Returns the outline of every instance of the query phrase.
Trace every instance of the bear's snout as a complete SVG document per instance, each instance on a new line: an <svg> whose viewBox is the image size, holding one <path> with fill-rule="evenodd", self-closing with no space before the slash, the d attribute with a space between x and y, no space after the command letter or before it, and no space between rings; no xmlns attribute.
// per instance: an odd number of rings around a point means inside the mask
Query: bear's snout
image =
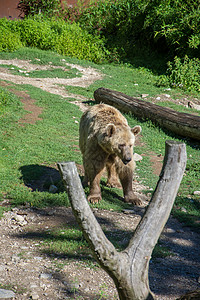
<svg viewBox="0 0 200 300"><path fill-rule="evenodd" d="M126 165L131 161L131 157L127 157L129 158L125 158L122 160L125 165Z"/></svg>

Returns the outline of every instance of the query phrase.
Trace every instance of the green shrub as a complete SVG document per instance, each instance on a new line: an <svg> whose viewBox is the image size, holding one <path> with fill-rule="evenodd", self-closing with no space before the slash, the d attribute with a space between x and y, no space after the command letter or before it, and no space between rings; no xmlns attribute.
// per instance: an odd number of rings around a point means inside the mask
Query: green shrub
<svg viewBox="0 0 200 300"><path fill-rule="evenodd" d="M0 37L0 52L11 52L16 50L22 47L23 45L20 39L20 35L15 32L10 32L12 31L7 28L3 28L5 27L0 26L0 32L1 30Z"/></svg>
<svg viewBox="0 0 200 300"><path fill-rule="evenodd" d="M197 54L197 49L200 50L200 8L198 0L191 1L187 0L167 1L163 1L159 0L157 5L151 4L151 13L148 14L148 21L146 17L147 26L151 26L153 30L155 38L164 37L168 45L172 50L177 52L183 56L188 53L193 54L193 56Z"/></svg>
<svg viewBox="0 0 200 300"><path fill-rule="evenodd" d="M167 0L164 1L160 0L155 1L147 0L102 0L98 1L91 1L89 5L80 5L76 8L66 8L66 18L70 20L78 22L91 33L97 33L105 37L110 48L116 47L123 50L125 54L131 54L136 43L139 45L141 52L141 47L159 50L160 52L167 51L174 55L178 53L182 56L189 54L194 57L199 55L200 43L200 7L197 0L193 1L186 0L175 0L177 1Z"/></svg>
<svg viewBox="0 0 200 300"><path fill-rule="evenodd" d="M167 71L168 77L169 82L172 87L178 87L192 91L200 91L200 60L196 58L191 59L186 56L182 59L175 57L173 62L169 62Z"/></svg>
<svg viewBox="0 0 200 300"><path fill-rule="evenodd" d="M95 37L90 34L86 31L82 29L78 24L71 24L65 23L62 28L60 25L60 34L55 35L55 43L54 49L60 54L78 58L79 59L83 59L95 62L95 63L99 63L106 59L109 53L106 50L102 41L99 37Z"/></svg>
<svg viewBox="0 0 200 300"><path fill-rule="evenodd" d="M61 19L51 18L47 18L42 15L37 15L33 17L28 17L23 20L19 20L9 21L5 19L0 21L0 29L2 28L2 34L0 37L0 51L11 51L16 49L22 46L21 40L24 44L26 47L34 47L39 49L56 51L60 54L99 63L110 57L109 51L105 49L103 40L98 36L94 36L83 29L79 25L74 23L72 24ZM9 34L11 34L11 38L9 38ZM1 50L1 43L3 49ZM9 48L7 44L9 44Z"/></svg>
<svg viewBox="0 0 200 300"><path fill-rule="evenodd" d="M43 50L48 50L53 48L53 44L54 38L50 22L42 17L36 17L28 18L23 19L25 20L19 21L19 29L21 38L24 42L26 46L31 47L36 47Z"/></svg>

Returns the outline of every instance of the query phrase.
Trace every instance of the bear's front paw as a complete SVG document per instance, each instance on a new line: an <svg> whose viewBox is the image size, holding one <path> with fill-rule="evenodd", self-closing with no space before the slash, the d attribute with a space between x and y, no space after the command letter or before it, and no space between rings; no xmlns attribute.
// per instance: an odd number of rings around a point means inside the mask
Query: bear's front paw
<svg viewBox="0 0 200 300"><path fill-rule="evenodd" d="M114 188L121 188L122 187L119 181L110 181L108 180L106 184L107 187Z"/></svg>
<svg viewBox="0 0 200 300"><path fill-rule="evenodd" d="M97 195L93 194L95 195L90 195L88 196L88 200L91 204L95 204L100 202L102 198L100 194L95 194Z"/></svg>
<svg viewBox="0 0 200 300"><path fill-rule="evenodd" d="M124 197L124 201L127 203L131 203L138 206L143 206L144 203L143 202L138 196L133 193L130 193L132 194Z"/></svg>

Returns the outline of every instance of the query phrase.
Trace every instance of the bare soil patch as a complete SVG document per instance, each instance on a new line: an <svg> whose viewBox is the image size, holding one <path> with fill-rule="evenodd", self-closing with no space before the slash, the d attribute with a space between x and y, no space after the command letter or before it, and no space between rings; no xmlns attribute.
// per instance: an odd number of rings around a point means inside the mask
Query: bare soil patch
<svg viewBox="0 0 200 300"><path fill-rule="evenodd" d="M66 226L77 227L71 208L59 207L40 209L22 207L16 208L4 214L4 218L0 219L0 234L1 236L0 247L1 258L0 263L0 281L1 285L13 288L16 294L15 300L26 299L105 299L118 299L116 290L112 281L109 277L102 269L97 266L92 267L80 260L82 258L75 253L73 258L53 253L49 254L44 252L43 240L47 239L49 230L56 228L62 228ZM156 299L175 299L185 292L197 289L199 285L198 281L199 277L200 263L199 254L199 236L188 228L184 227L176 220L171 217L170 218L160 238L162 246L169 247L172 255L165 258L158 258L151 260L149 275L151 288L156 295ZM115 235L134 231L144 212L144 208L134 208L121 213L94 209L94 213L100 223L106 230ZM128 241L124 239L121 240L122 245L126 245ZM100 298L101 293L104 293L104 297Z"/></svg>
<svg viewBox="0 0 200 300"><path fill-rule="evenodd" d="M84 262L74 252L74 258L61 256L56 254L50 255L44 253L42 244L51 228L62 228L66 226L77 227L71 208L61 207L38 209L24 206L6 212L0 222L0 283L2 288L15 290L15 300L36 299L59 299L118 299L114 284L107 274L100 268L96 266L92 268ZM193 232L171 216L160 238L162 246L168 247L172 253L168 257L151 259L149 275L151 289L159 300L170 299L174 300L183 293L200 288L200 241L198 233ZM95 80L100 79L102 75L92 68L87 69L76 66L83 74L82 78L68 79L36 79L13 75L4 68L0 68L0 79L17 84L31 84L48 92L58 94L64 97L73 97L79 100L86 100L78 95L69 95L61 85L71 85L88 86ZM134 232L146 208L131 208L121 213L94 209L94 213L102 227L114 234L129 232ZM26 92L11 90L21 98L25 109L31 112L25 116L21 123L33 123L40 119L41 110L29 96ZM45 183L49 177L59 176L55 168L47 168L46 172L38 181L32 182L31 190L38 190L42 193L45 189ZM151 160L153 164L153 172L158 175L162 166L163 157L150 153ZM28 62L19 60L5 61L0 60L0 64L12 64L29 69L33 67L41 68ZM133 188L139 192L144 188L136 181ZM9 205L9 201L5 199L0 205ZM122 238L121 245L126 245L128 241ZM6 81L2 81L1 85L9 85ZM85 105L81 104L81 109L85 109ZM82 171L82 165L78 169ZM76 105L81 102L77 100Z"/></svg>

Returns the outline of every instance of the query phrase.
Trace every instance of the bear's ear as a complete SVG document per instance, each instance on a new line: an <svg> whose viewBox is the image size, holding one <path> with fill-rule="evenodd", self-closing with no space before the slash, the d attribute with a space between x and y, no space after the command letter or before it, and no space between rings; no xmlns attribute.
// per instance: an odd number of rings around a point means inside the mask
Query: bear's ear
<svg viewBox="0 0 200 300"><path fill-rule="evenodd" d="M132 128L131 127L131 131L135 136L139 134L142 130L141 126L138 125L136 126Z"/></svg>
<svg viewBox="0 0 200 300"><path fill-rule="evenodd" d="M111 137L114 133L116 130L116 128L114 124L108 124L106 128L106 132L107 136Z"/></svg>

